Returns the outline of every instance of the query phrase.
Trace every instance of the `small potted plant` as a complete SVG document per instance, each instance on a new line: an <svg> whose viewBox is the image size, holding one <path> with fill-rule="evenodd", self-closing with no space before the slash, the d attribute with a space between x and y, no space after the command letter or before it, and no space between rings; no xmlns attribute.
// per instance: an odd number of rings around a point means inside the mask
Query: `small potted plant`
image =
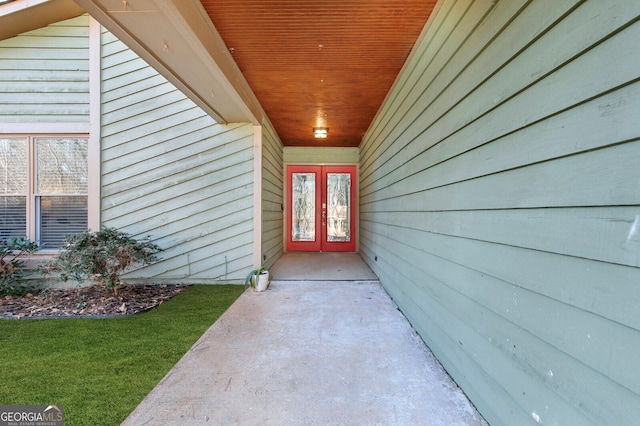
<svg viewBox="0 0 640 426"><path fill-rule="evenodd" d="M271 282L272 278L271 273L264 266L260 266L260 267L251 271L248 275L245 281L245 285L250 285L256 291L261 292L266 290L269 286Z"/></svg>

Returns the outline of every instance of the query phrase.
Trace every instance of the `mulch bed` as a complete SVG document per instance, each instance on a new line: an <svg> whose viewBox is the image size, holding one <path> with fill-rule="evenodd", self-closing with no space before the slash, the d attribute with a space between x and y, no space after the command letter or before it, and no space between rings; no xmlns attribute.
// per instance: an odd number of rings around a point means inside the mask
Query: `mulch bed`
<svg viewBox="0 0 640 426"><path fill-rule="evenodd" d="M0 298L0 318L9 319L53 317L57 318L66 317L106 317L132 315L149 310L168 300L185 289L188 285L121 285L117 296L114 295L112 290L97 285L64 289L48 289L18 297L13 295Z"/></svg>

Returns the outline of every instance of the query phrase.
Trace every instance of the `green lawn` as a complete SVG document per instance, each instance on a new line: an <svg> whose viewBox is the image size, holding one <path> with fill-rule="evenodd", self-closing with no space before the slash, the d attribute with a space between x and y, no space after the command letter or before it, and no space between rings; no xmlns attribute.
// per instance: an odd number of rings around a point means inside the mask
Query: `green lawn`
<svg viewBox="0 0 640 426"><path fill-rule="evenodd" d="M0 320L0 405L55 404L64 406L66 425L119 425L182 356L235 300L246 288L240 285L197 285L188 288L167 302L148 312L134 316L110 319L62 319Z"/></svg>

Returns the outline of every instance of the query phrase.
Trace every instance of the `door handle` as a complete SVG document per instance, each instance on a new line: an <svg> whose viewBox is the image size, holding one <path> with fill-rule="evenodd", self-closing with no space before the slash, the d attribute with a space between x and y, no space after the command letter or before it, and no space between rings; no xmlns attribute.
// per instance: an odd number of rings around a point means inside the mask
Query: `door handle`
<svg viewBox="0 0 640 426"><path fill-rule="evenodd" d="M322 212L322 226L325 226L326 224L326 212L324 209Z"/></svg>

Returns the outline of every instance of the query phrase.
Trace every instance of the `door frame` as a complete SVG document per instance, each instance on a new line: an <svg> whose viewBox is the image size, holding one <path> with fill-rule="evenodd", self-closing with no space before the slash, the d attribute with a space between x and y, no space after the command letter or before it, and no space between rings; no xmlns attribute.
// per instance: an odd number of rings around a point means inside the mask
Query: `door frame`
<svg viewBox="0 0 640 426"><path fill-rule="evenodd" d="M291 163L289 164L284 164L284 185L283 222L283 239L284 251L314 251L357 252L359 245L358 237L359 235L359 226L358 222L359 214L359 204L358 200L359 182L359 171L357 163ZM290 190L291 180L291 175L290 170L297 171L312 171L316 172L318 186L324 185L327 173L333 173L341 171L348 167L352 173L351 191L350 221L352 225L351 239L351 243L335 243L331 242L325 243L325 250L322 249L322 241L326 232L326 227L321 226L321 221L322 207L316 208L316 216L315 220L320 226L316 239L315 246L308 243L303 244L311 248L291 248L292 243L290 229L291 223L291 199L292 195ZM316 206L321 206L321 191L316 189ZM332 250L326 250L327 246ZM294 247L296 243L293 242Z"/></svg>

